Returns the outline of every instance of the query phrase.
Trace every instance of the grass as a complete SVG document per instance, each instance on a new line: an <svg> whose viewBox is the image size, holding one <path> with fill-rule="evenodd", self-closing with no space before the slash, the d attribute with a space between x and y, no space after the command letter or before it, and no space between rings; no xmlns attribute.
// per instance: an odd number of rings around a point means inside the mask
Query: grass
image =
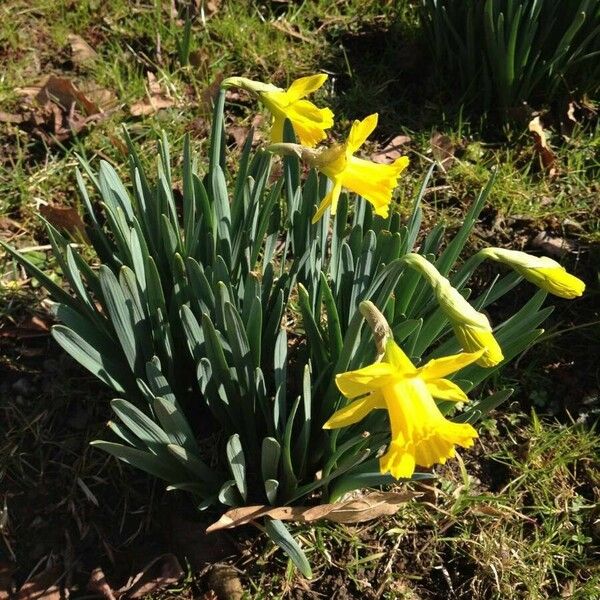
<svg viewBox="0 0 600 600"><path fill-rule="evenodd" d="M414 3L352 0L260 3L222 2L214 15L194 13L190 67L178 64L176 42L183 32L182 12L173 14L171 1L11 0L0 5L0 107L7 112L19 112L22 100L18 90L53 72L83 85L92 82L113 92L118 102L109 117L70 141L48 145L16 125L0 123L0 236L21 247L46 243L38 219L40 202L78 206L75 184L76 153L111 161L122 174L128 170L118 140L124 123L150 163L158 132L165 129L177 157L184 133L190 132L200 154L207 140L207 111L202 94L220 73L244 75L287 85L294 77L323 69L331 75L318 100L333 105L341 134L353 120L378 109L382 117L374 139L382 145L399 133L411 136L405 147L412 164L398 191L398 209L406 213L425 169L433 159L430 140L435 131L448 135L456 158L448 169L438 168L426 199L426 219L456 227L463 217L465 206L497 167L498 181L473 243L527 247L539 231L570 241L576 251L568 257L592 283L597 280L596 246L600 239L598 192L600 128L591 108L580 109L574 129L564 127L565 110L545 114L560 174L552 180L543 173L527 128L527 118L502 128L475 117L468 118L431 83L426 57L415 32ZM593 288L590 298L570 309L559 303L554 327L569 332L552 336L505 376L516 383L520 408L528 414L532 403L563 418L561 425L518 414L488 426L478 453L465 453L462 463L441 470L439 485L424 489L425 501L409 505L393 519L352 528L321 524L298 531L319 577L308 591L347 597L424 599L431 598L598 598L598 488L599 465L591 460L600 440L593 428L600 376L594 354L598 344L598 313ZM113 554L118 565L127 549L165 536L163 516L173 510L173 500L144 476L116 464L88 447L108 417L106 394L44 338L21 340L0 336L2 355L0 478L8 509L8 524L1 526L0 559L19 559L18 578L62 560L74 574L90 570ZM238 563L249 598L291 597L301 584L279 551L243 531L236 542L242 549ZM35 313L46 318L36 292L7 261L0 299L0 334ZM129 107L147 94L147 71L151 71L175 101L174 107L141 119L130 116ZM96 48L98 59L86 65L73 64L68 35L78 33ZM191 570L183 585L163 597L202 597L210 584ZM248 127L257 106L242 99L231 105L228 124ZM53 257L38 251L39 264L53 271ZM568 414L583 422L569 423Z"/></svg>

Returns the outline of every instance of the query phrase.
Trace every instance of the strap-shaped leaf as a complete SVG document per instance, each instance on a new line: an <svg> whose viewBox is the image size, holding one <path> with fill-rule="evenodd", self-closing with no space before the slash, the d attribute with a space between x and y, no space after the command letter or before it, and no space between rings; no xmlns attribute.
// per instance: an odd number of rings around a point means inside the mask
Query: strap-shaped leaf
<svg viewBox="0 0 600 600"><path fill-rule="evenodd" d="M120 460L153 476L170 483L176 483L179 481L185 481L185 470L177 468L177 462L173 469L173 462L162 457L151 453L117 443L100 440L94 440L90 444L114 456Z"/></svg>
<svg viewBox="0 0 600 600"><path fill-rule="evenodd" d="M237 487L243 500L246 501L248 492L246 477L246 466L245 459L240 438L238 434L233 434L229 439L226 446L226 452L229 465Z"/></svg>
<svg viewBox="0 0 600 600"><path fill-rule="evenodd" d="M147 445L150 450L156 454L163 454L171 440L167 434L151 419L135 406L126 400L117 398L111 401L111 407L124 425L138 438Z"/></svg>
<svg viewBox="0 0 600 600"><path fill-rule="evenodd" d="M205 482L213 485L220 482L219 474L209 468L203 460L199 457L197 453L191 451L179 445L173 444L169 444L167 447L169 452L189 471L201 479ZM205 495L208 493L208 489L205 493Z"/></svg>
<svg viewBox="0 0 600 600"><path fill-rule="evenodd" d="M129 382L124 378L122 366L115 362L111 356L101 352L73 330L63 325L55 325L52 329L52 335L59 345L78 362L104 383L112 388L117 392L124 393L127 387Z"/></svg>
<svg viewBox="0 0 600 600"><path fill-rule="evenodd" d="M278 441L272 437L263 438L261 456L261 470L263 481L270 479L277 479L279 470L279 462L281 454L281 447Z"/></svg>
<svg viewBox="0 0 600 600"><path fill-rule="evenodd" d="M162 397L156 397L152 404L156 416L161 426L172 442L177 444L192 452L198 452L198 447L193 432L185 416L178 403L174 403Z"/></svg>
<svg viewBox="0 0 600 600"><path fill-rule="evenodd" d="M308 560L300 547L283 523L279 520L266 518L265 521L265 530L273 542L277 544L286 554L303 575L309 579L312 579L312 572Z"/></svg>
<svg viewBox="0 0 600 600"><path fill-rule="evenodd" d="M269 503L275 505L277 501L277 493L279 486L279 482L274 479L268 479L264 481L265 494Z"/></svg>

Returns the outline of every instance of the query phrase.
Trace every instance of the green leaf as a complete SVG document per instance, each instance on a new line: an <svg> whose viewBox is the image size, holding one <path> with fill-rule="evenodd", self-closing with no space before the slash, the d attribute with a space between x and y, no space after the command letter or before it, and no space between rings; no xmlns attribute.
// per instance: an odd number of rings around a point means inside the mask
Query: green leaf
<svg viewBox="0 0 600 600"><path fill-rule="evenodd" d="M150 450L156 454L162 454L166 449L166 445L170 443L169 437L154 421L133 405L127 401L122 399L115 399L111 401L112 409L126 427L138 438L147 445Z"/></svg>
<svg viewBox="0 0 600 600"><path fill-rule="evenodd" d="M267 518L265 521L265 530L273 542L277 544L288 556L294 564L304 576L310 579L312 578L312 572L308 561L304 553L298 544L281 521Z"/></svg>
<svg viewBox="0 0 600 600"><path fill-rule="evenodd" d="M237 487L243 500L246 501L248 493L246 477L246 467L244 455L239 435L234 433L228 440L226 448L227 459Z"/></svg>

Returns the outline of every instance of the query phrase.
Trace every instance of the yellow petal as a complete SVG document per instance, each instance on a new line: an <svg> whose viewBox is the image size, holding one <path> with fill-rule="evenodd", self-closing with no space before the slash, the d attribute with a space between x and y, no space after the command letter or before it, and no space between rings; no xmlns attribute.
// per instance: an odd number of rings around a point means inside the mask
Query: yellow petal
<svg viewBox="0 0 600 600"><path fill-rule="evenodd" d="M582 280L567 272L564 268L560 267L544 267L520 272L524 277L552 294L562 298L571 299L582 295L585 290L585 284ZM538 273L541 277L541 282L536 276Z"/></svg>
<svg viewBox="0 0 600 600"><path fill-rule="evenodd" d="M334 181L334 187L326 194L314 215L312 219L313 224L317 222L323 215L326 209L331 206L331 214L335 214L337 207L338 202L342 187L340 182L336 183Z"/></svg>
<svg viewBox="0 0 600 600"><path fill-rule="evenodd" d="M469 353L461 353L430 360L424 366L419 369L420 376L426 380L433 379L437 379L458 371L479 359L485 350L481 349L477 351Z"/></svg>
<svg viewBox="0 0 600 600"><path fill-rule="evenodd" d="M348 152L351 154L355 153L364 143L369 136L373 131L377 125L378 119L378 114L375 113L368 116L361 121L354 121L349 134L346 146Z"/></svg>
<svg viewBox="0 0 600 600"><path fill-rule="evenodd" d="M395 368L387 362L378 362L357 370L336 375L336 385L343 395L349 398L354 398L370 392L380 387L390 380L390 378L395 372Z"/></svg>
<svg viewBox="0 0 600 600"><path fill-rule="evenodd" d="M426 381L426 385L428 390L433 397L437 399L459 402L467 402L468 398L464 391L456 384L446 379L431 379Z"/></svg>
<svg viewBox="0 0 600 600"><path fill-rule="evenodd" d="M398 479L409 478L413 475L416 465L414 453L409 447L392 441L386 453L380 459L380 471L384 474L389 472L394 478Z"/></svg>
<svg viewBox="0 0 600 600"><path fill-rule="evenodd" d="M325 130L333 127L333 112L328 108L319 109L313 104L306 100L300 100L286 108L286 117L292 122L295 132L299 139L301 145L308 147L313 147L327 137Z"/></svg>
<svg viewBox="0 0 600 600"><path fill-rule="evenodd" d="M417 372L417 370L412 362L404 352L393 340L388 340L385 350L385 356L386 362L391 364L397 370L402 374L413 374Z"/></svg>
<svg viewBox="0 0 600 600"><path fill-rule="evenodd" d="M350 403L349 405L335 412L323 426L323 429L334 429L348 426L358 422L373 410L385 408L385 403L381 394L376 392L365 397Z"/></svg>
<svg viewBox="0 0 600 600"><path fill-rule="evenodd" d="M380 164L354 157L350 157L342 174L342 180L344 187L358 194L373 204L377 213L383 216L387 214L389 204L401 173L406 167L408 163L408 157L401 157L391 165Z"/></svg>
<svg viewBox="0 0 600 600"><path fill-rule="evenodd" d="M483 350L483 354L475 363L481 366L490 367L499 364L504 358L500 347L492 332L486 329L471 325L467 323L453 323L453 328L456 336L463 349L470 353L478 352Z"/></svg>
<svg viewBox="0 0 600 600"><path fill-rule="evenodd" d="M308 76L297 79L293 82L287 90L287 93L291 103L306 96L312 93L320 88L328 78L328 74L315 74L317 75Z"/></svg>

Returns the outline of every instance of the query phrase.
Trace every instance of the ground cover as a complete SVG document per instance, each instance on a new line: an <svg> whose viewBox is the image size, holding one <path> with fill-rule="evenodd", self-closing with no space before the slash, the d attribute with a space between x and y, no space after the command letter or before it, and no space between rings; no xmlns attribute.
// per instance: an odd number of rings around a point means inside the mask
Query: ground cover
<svg viewBox="0 0 600 600"><path fill-rule="evenodd" d="M56 269L36 218L42 206L78 208L74 182L75 151L91 158L105 157L124 173L125 160L120 128L124 122L151 162L157 131L166 130L178 155L186 131L200 151L205 143L210 97L220 73L267 78L284 84L298 75L324 68L331 75L323 95L345 124L376 109L382 114L372 154L407 153L412 161L396 202L406 212L424 170L434 159L441 163L426 197L426 219L455 227L494 166L500 171L491 201L472 242L552 251L589 282L589 296L573 305L559 304L544 340L504 376L518 389L509 416L488 421L479 450L463 455L464 465L441 469L437 485L423 489L424 501L408 507L392 519L357 528L319 526L299 532L318 574L314 583L301 582L278 553L248 530L219 539L217 552L207 556L203 538L183 533L202 528L190 507L163 492L160 485L89 448L88 441L98 437L109 415L107 392L62 354L47 336L48 316L38 293L9 260L3 260L0 342L2 349L0 487L3 576L16 561L18 583L57 565L56 578L82 596L91 571L101 565L111 582L119 582L161 553L174 551L192 556L184 583L165 593L171 597L210 597L209 588L236 598L238 576L248 597L371 597L376 598L519 597L594 597L600 581L597 569L598 531L598 437L593 428L598 415L597 245L600 228L598 186L600 133L592 100L580 99L574 106L546 107L542 116L555 158L545 167L527 126L534 114L526 110L509 124L461 114L446 92L436 89L428 77L426 54L415 32L414 6L382 2L274 2L252 7L244 3L200 3L194 12L190 65L182 65L176 46L184 31L183 7L166 3L34 2L3 3L0 38L3 72L0 85L0 236L20 247L42 246L33 253L45 268ZM70 79L106 110L74 135L64 134L65 112L39 113L32 100L18 92L50 74ZM232 161L250 122L249 100L240 94L228 116ZM234 565L234 573L203 568L206 560ZM533 418L532 407L559 420ZM94 46L91 53L72 34ZM259 136L267 123L255 122Z"/></svg>

